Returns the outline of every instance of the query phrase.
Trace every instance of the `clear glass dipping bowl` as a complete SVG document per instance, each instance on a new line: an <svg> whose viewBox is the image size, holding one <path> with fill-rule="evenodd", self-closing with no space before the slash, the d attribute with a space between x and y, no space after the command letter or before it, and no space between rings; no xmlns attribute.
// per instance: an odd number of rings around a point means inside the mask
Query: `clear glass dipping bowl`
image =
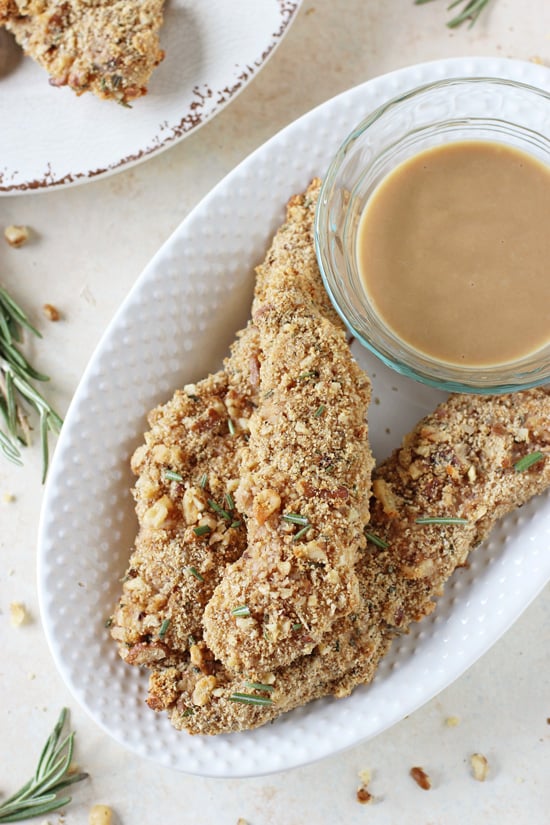
<svg viewBox="0 0 550 825"><path fill-rule="evenodd" d="M410 91L381 106L362 121L345 140L328 169L320 194L315 223L315 247L325 286L337 310L353 335L384 362L402 374L445 390L482 393L503 393L550 382L550 344L520 361L485 367L464 367L439 361L413 348L394 334L377 315L361 282L356 258L356 238L359 221L369 198L382 180L400 163L426 149L447 143L468 140L481 140L503 143L524 151L550 167L550 95L544 91L521 83L497 78L458 78L439 81ZM549 261L548 292L540 298L549 308L549 339L550 335L550 265ZM521 287L521 278L518 273L518 291Z"/></svg>

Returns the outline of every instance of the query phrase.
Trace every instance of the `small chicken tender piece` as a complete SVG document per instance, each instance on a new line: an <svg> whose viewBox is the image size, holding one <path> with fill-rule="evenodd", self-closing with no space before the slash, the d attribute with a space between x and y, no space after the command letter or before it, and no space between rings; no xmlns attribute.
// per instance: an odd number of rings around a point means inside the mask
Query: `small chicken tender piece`
<svg viewBox="0 0 550 825"><path fill-rule="evenodd" d="M373 496L368 531L387 547L382 549L370 541L357 566L361 600L357 612L338 621L312 653L270 673L256 673L253 682L231 672L221 662L210 662L209 671L217 683L207 704L198 708L192 700L197 674L186 665L151 675L149 705L167 711L174 726L192 733L211 734L255 728L298 706L325 695L346 696L357 686L372 681L378 664L396 634L406 631L412 623L430 614L450 575L486 536L496 520L550 487L550 390L542 388L496 397L459 395L450 398L419 423L404 440L402 447L376 469L374 479L383 482L398 504L396 512L385 510L384 502ZM436 516L467 518L467 524L419 524L416 519ZM542 457L523 472L515 469L520 458L541 453ZM262 698L265 704L253 705L242 702L242 693ZM422 473L410 469L417 456L423 458Z"/></svg>
<svg viewBox="0 0 550 825"><path fill-rule="evenodd" d="M162 61L164 54L159 45L159 30L162 26L164 0L65 0L59 3L48 0L5 0L0 7L0 20L14 36L27 55L36 60L50 75L50 84L57 86L68 85L79 95L89 90L101 98L127 103L145 94L152 71Z"/></svg>
<svg viewBox="0 0 550 825"><path fill-rule="evenodd" d="M204 638L216 657L232 669L248 672L280 667L311 651L335 621L355 610L360 599L355 565L364 542L363 528L367 521L372 461L365 416L370 398L370 381L351 356L343 328L325 316L326 296L319 292L320 277L312 241L313 210L304 205L299 208L291 200L285 225L278 231L261 270L252 315L258 333L260 362L258 404L250 418L250 438L244 451L236 503L247 518L247 549L240 559L226 570L204 613ZM317 181L305 196L312 202L319 186ZM242 605L248 612L245 622L234 611Z"/></svg>

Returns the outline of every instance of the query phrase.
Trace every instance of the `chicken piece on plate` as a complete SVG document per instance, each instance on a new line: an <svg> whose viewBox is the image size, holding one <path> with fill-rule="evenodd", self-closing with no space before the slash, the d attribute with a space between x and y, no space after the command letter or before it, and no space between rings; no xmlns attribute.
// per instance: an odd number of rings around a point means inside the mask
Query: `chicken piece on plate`
<svg viewBox="0 0 550 825"><path fill-rule="evenodd" d="M89 91L104 99L112 99L125 104L145 94L152 71L162 60L164 55L159 43L159 30L162 25L164 0L62 0L0 0L0 20L14 36L27 55L36 60L50 75L50 84L58 86L68 85L78 94Z"/></svg>
<svg viewBox="0 0 550 825"><path fill-rule="evenodd" d="M363 529L367 522L371 472L373 461L368 439L366 416L370 395L370 380L354 361L340 323L335 321L321 283L312 237L314 207L320 183L316 180L304 196L290 200L285 224L279 230L258 275L259 280L252 311L252 320L258 331L259 357L258 403L249 420L250 436L243 453L236 503L247 519L247 548L239 560L227 568L204 613L204 639L211 650L227 667L246 673L280 667L311 651L336 620L356 610L360 598L355 566L365 541Z"/></svg>

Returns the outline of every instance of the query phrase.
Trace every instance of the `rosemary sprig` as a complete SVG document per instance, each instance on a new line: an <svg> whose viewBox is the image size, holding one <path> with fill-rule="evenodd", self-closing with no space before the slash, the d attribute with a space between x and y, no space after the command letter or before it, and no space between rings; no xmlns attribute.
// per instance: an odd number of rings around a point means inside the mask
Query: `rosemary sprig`
<svg viewBox="0 0 550 825"><path fill-rule="evenodd" d="M72 799L68 796L58 796L63 788L87 778L87 773L69 773L74 749L74 730L63 736L69 710L63 708L56 724L43 748L33 777L18 791L0 804L0 824L16 822L40 816L54 811L69 804Z"/></svg>
<svg viewBox="0 0 550 825"><path fill-rule="evenodd" d="M40 333L30 322L26 315L4 288L0 287L0 422L3 418L5 430L0 429L0 450L7 459L18 465L22 464L20 446L28 446L30 442L30 429L24 404L25 401L35 410L39 417L39 427L43 469L42 482L46 477L49 460L49 450L48 437L50 432L59 433L62 425L62 419L30 382L35 381L44 382L49 380L48 376L42 374L33 368L18 347L25 329L40 338Z"/></svg>
<svg viewBox="0 0 550 825"><path fill-rule="evenodd" d="M469 20L469 27L473 26L482 11L488 4L491 0L453 0L448 7L449 11L462 3L464 7L461 11L450 19L447 23L448 28L457 28L465 22ZM415 0L416 5L424 4L432 0Z"/></svg>

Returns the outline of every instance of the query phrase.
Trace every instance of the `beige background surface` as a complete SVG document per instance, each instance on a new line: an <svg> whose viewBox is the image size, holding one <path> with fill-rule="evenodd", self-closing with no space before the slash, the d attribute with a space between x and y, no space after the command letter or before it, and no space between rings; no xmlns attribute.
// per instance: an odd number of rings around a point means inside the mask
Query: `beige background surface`
<svg viewBox="0 0 550 825"><path fill-rule="evenodd" d="M106 737L75 703L56 672L41 631L35 580L35 543L41 500L39 452L34 448L25 453L25 468L20 471L0 459L0 793L9 794L31 774L41 745L63 705L69 705L77 732L77 760L92 777L73 791L74 801L61 818L57 813L36 821L85 825L91 805L100 801L113 806L119 825L190 823L236 825L240 816L251 824L362 823L412 825L447 825L493 823L542 825L548 821L550 760L550 592L547 588L503 639L461 679L420 710L384 734L333 759L273 777L228 781L191 778L140 760ZM546 0L494 0L473 29L447 30L445 0L415 8L411 0L339 0L305 0L296 21L277 52L248 88L213 120L179 144L142 165L80 187L47 193L0 199L0 228L15 222L33 227L32 242L18 251L0 243L0 280L31 310L45 337L35 348L35 361L55 378L48 395L64 413L81 374L112 315L151 256L199 200L244 157L296 117L343 90L389 70L434 58L469 55L488 55L540 60L550 66L550 3ZM469 755L476 750L486 754L491 768L487 783L476 783L470 775ZM374 803L364 808L357 802L358 772L369 768ZM424 793L407 775L411 765L422 765L433 778L433 790ZM9 603L23 601L31 620L16 630L9 622ZM47 301L59 307L64 319L54 326L41 318L40 306ZM455 728L444 724L449 715L461 719Z"/></svg>

